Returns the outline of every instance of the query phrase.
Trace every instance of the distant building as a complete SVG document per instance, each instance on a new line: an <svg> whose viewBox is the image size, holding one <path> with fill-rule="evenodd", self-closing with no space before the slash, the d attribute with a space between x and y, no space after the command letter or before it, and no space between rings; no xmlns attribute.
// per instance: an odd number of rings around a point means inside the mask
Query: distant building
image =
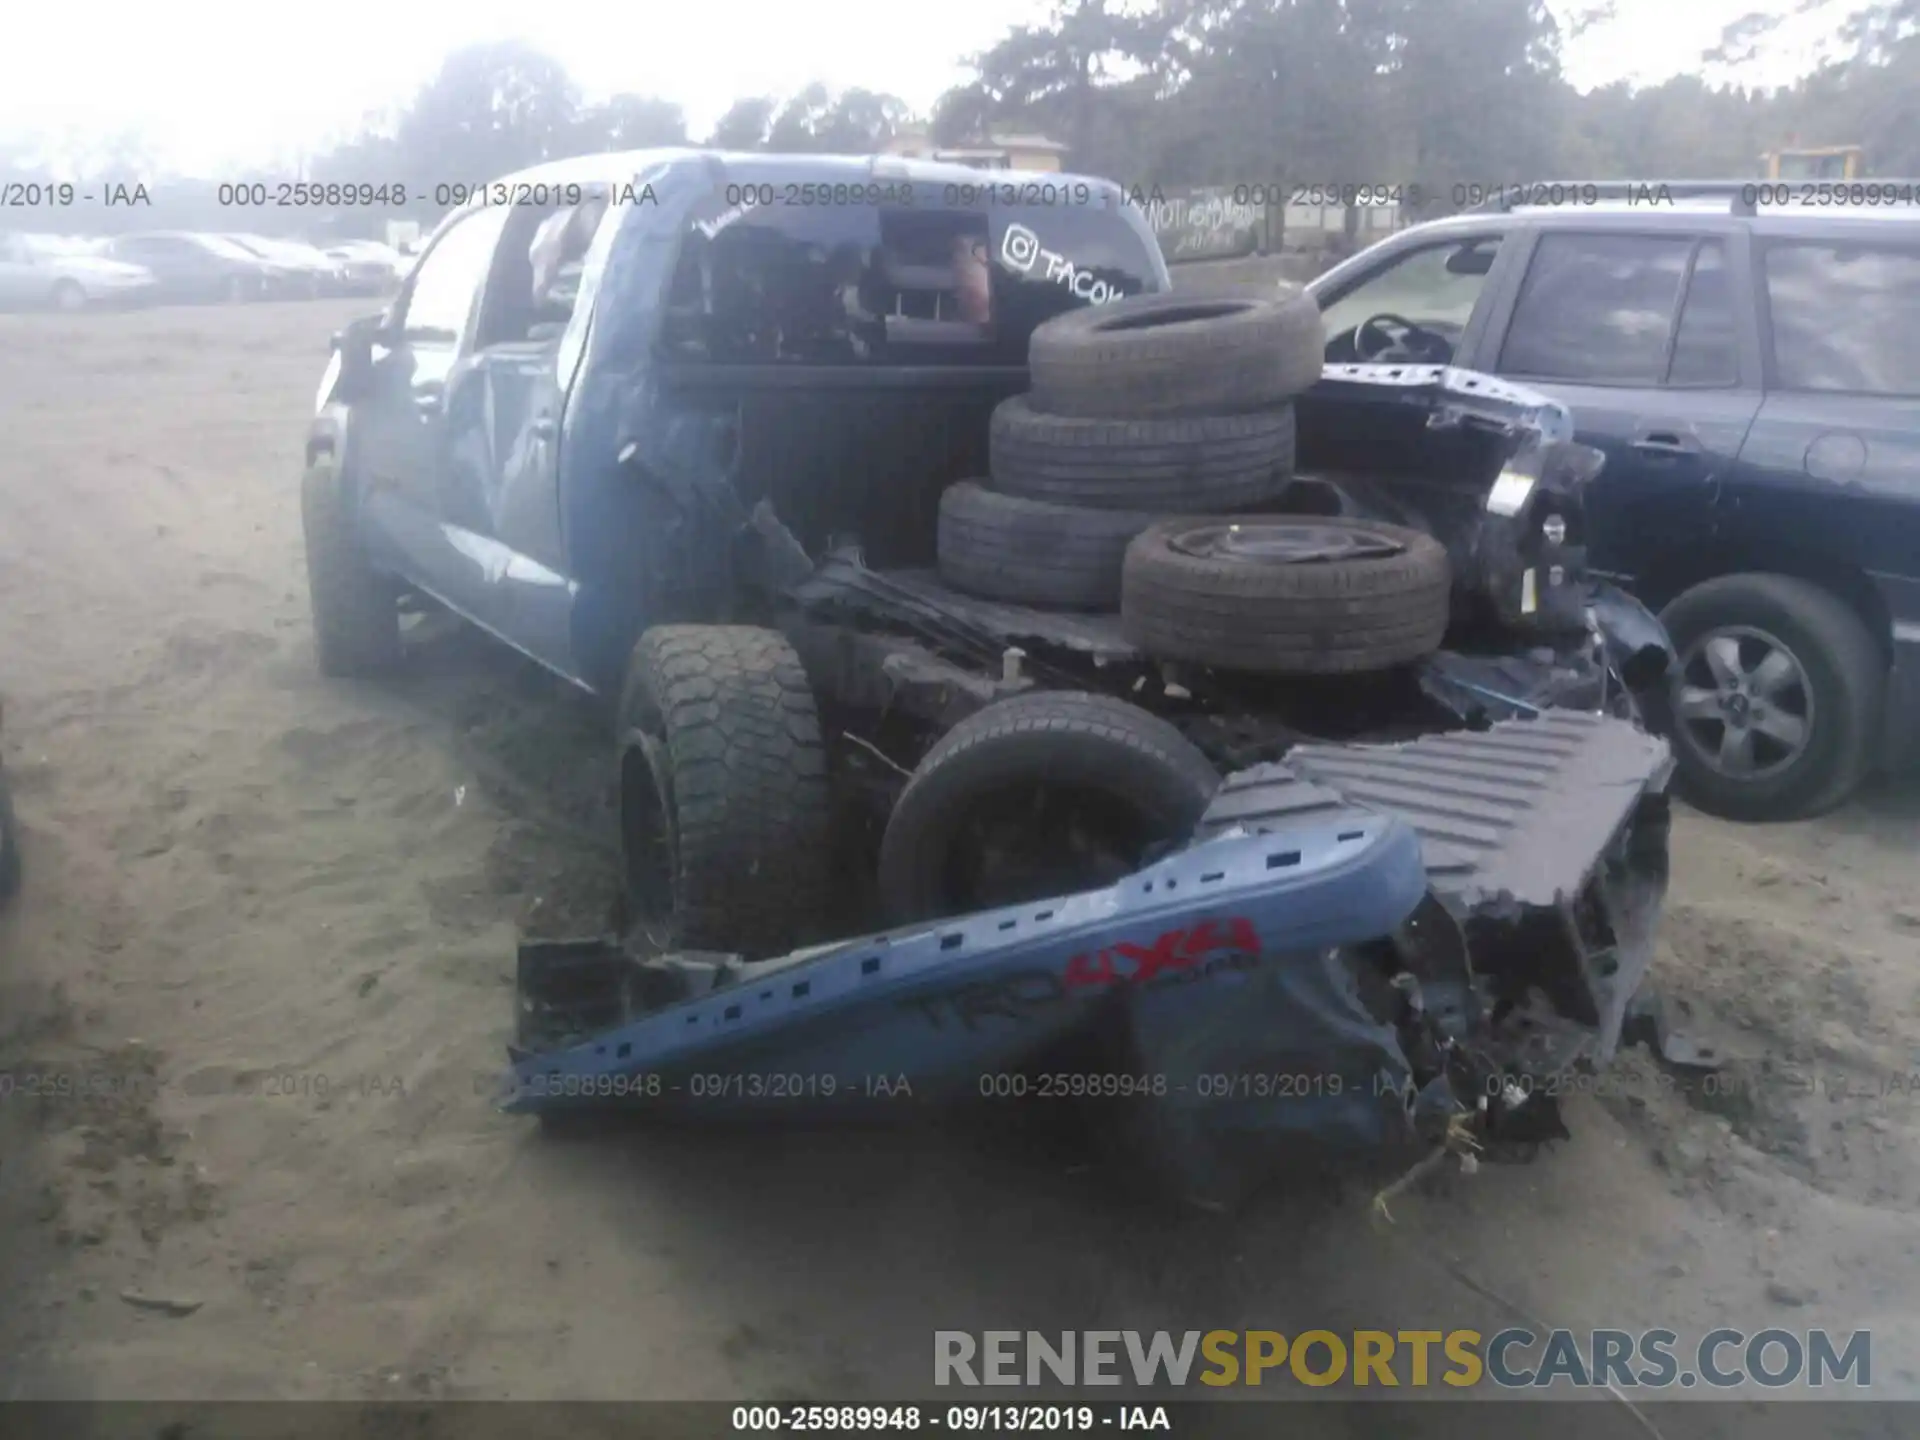
<svg viewBox="0 0 1920 1440"><path fill-rule="evenodd" d="M913 158L960 164L979 169L1054 172L1060 171L1067 146L1042 136L997 134L959 146L945 147L937 145L926 130L909 130L896 135L886 146L887 153Z"/></svg>

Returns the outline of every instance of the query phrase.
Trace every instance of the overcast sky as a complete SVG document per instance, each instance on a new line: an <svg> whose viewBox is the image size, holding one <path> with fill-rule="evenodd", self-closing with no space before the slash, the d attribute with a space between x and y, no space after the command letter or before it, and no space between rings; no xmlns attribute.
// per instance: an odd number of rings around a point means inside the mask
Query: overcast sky
<svg viewBox="0 0 1920 1440"><path fill-rule="evenodd" d="M812 80L892 92L922 110L964 75L963 58L990 45L1014 25L1046 14L1046 0L977 0L935 5L916 0L631 0L582 5L563 0L330 0L293 6L237 0L16 0L0 28L0 142L26 135L92 137L137 130L171 167L205 175L229 174L246 165L281 165L357 130L362 115L401 102L431 75L448 50L471 42L519 37L560 59L592 99L626 89L682 104L693 136L703 136L733 98L793 92ZM1653 81L1694 69L1727 22L1753 10L1783 8L1793 0L1618 0L1618 20L1575 41L1564 57L1570 77L1581 88L1619 78ZM1747 79L1757 84L1789 79L1806 57L1791 45Z"/></svg>

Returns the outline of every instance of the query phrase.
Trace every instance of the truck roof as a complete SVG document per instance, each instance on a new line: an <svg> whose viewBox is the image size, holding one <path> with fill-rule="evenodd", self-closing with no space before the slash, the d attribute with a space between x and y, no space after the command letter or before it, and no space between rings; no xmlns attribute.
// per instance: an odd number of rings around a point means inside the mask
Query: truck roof
<svg viewBox="0 0 1920 1440"><path fill-rule="evenodd" d="M795 181L873 184L899 183L986 186L1011 183L1091 186L1116 200L1125 197L1120 185L1110 179L1071 173L1030 171L985 171L956 163L888 155L845 155L745 152L692 147L673 147L600 153L548 161L501 178L497 183L520 185L565 185L627 182L653 166L703 161L711 167L715 180L723 182L731 175L751 173L757 180L784 176Z"/></svg>

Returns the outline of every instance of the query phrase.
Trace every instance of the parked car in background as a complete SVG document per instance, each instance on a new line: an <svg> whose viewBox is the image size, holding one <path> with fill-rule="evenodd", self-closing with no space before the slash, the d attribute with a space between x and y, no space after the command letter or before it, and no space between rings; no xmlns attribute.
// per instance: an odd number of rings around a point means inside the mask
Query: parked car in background
<svg viewBox="0 0 1920 1440"><path fill-rule="evenodd" d="M156 288L153 274L142 266L116 261L90 252L85 242L60 236L25 233L0 234L0 309L50 308L68 310L141 303L151 298Z"/></svg>
<svg viewBox="0 0 1920 1440"><path fill-rule="evenodd" d="M1590 184L1537 187L1554 204L1486 209L1407 229L1326 272L1308 286L1324 309L1328 359L1457 365L1514 378L1570 406L1579 438L1608 456L1586 504L1588 560L1662 610L1679 658L1668 696L1682 793L1705 810L1734 818L1775 819L1813 814L1846 800L1868 774L1913 760L1920 726L1920 209L1910 203L1820 206L1765 203L1784 187L1735 181L1624 188ZM1909 181L1866 186L1911 201L1920 187Z"/></svg>
<svg viewBox="0 0 1920 1440"><path fill-rule="evenodd" d="M313 298L347 293L343 266L317 247L292 239L235 233L223 237L268 264L286 269L290 277L286 293L296 298Z"/></svg>
<svg viewBox="0 0 1920 1440"><path fill-rule="evenodd" d="M345 293L356 295L378 295L390 293L398 288L411 262L390 246L371 240L352 240L329 246L324 253L341 268Z"/></svg>
<svg viewBox="0 0 1920 1440"><path fill-rule="evenodd" d="M247 301L286 295L295 284L295 272L285 265L267 261L219 235L185 232L156 231L117 236L108 245L112 259L142 265L155 276L156 299L172 302Z"/></svg>

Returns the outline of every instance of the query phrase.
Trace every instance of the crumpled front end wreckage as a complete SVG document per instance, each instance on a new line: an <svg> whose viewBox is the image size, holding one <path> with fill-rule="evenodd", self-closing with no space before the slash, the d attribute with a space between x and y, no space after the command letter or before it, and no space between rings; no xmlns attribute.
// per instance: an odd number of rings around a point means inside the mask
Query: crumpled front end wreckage
<svg viewBox="0 0 1920 1440"><path fill-rule="evenodd" d="M1345 1154L1442 1141L1465 1125L1486 1139L1533 1140L1563 1134L1549 1081L1611 1061L1648 964L1667 871L1667 746L1624 720L1561 712L1389 746L1313 745L1226 779L1189 845L1106 889L990 911L753 963L716 955L635 959L612 940L527 943L519 953L519 1025L505 1109L545 1113L614 1102L651 1110L788 1115L900 1098L957 1102L1073 1067L1068 1093L1106 1100L1160 1174L1191 1199L1229 1197L1289 1142Z"/></svg>

